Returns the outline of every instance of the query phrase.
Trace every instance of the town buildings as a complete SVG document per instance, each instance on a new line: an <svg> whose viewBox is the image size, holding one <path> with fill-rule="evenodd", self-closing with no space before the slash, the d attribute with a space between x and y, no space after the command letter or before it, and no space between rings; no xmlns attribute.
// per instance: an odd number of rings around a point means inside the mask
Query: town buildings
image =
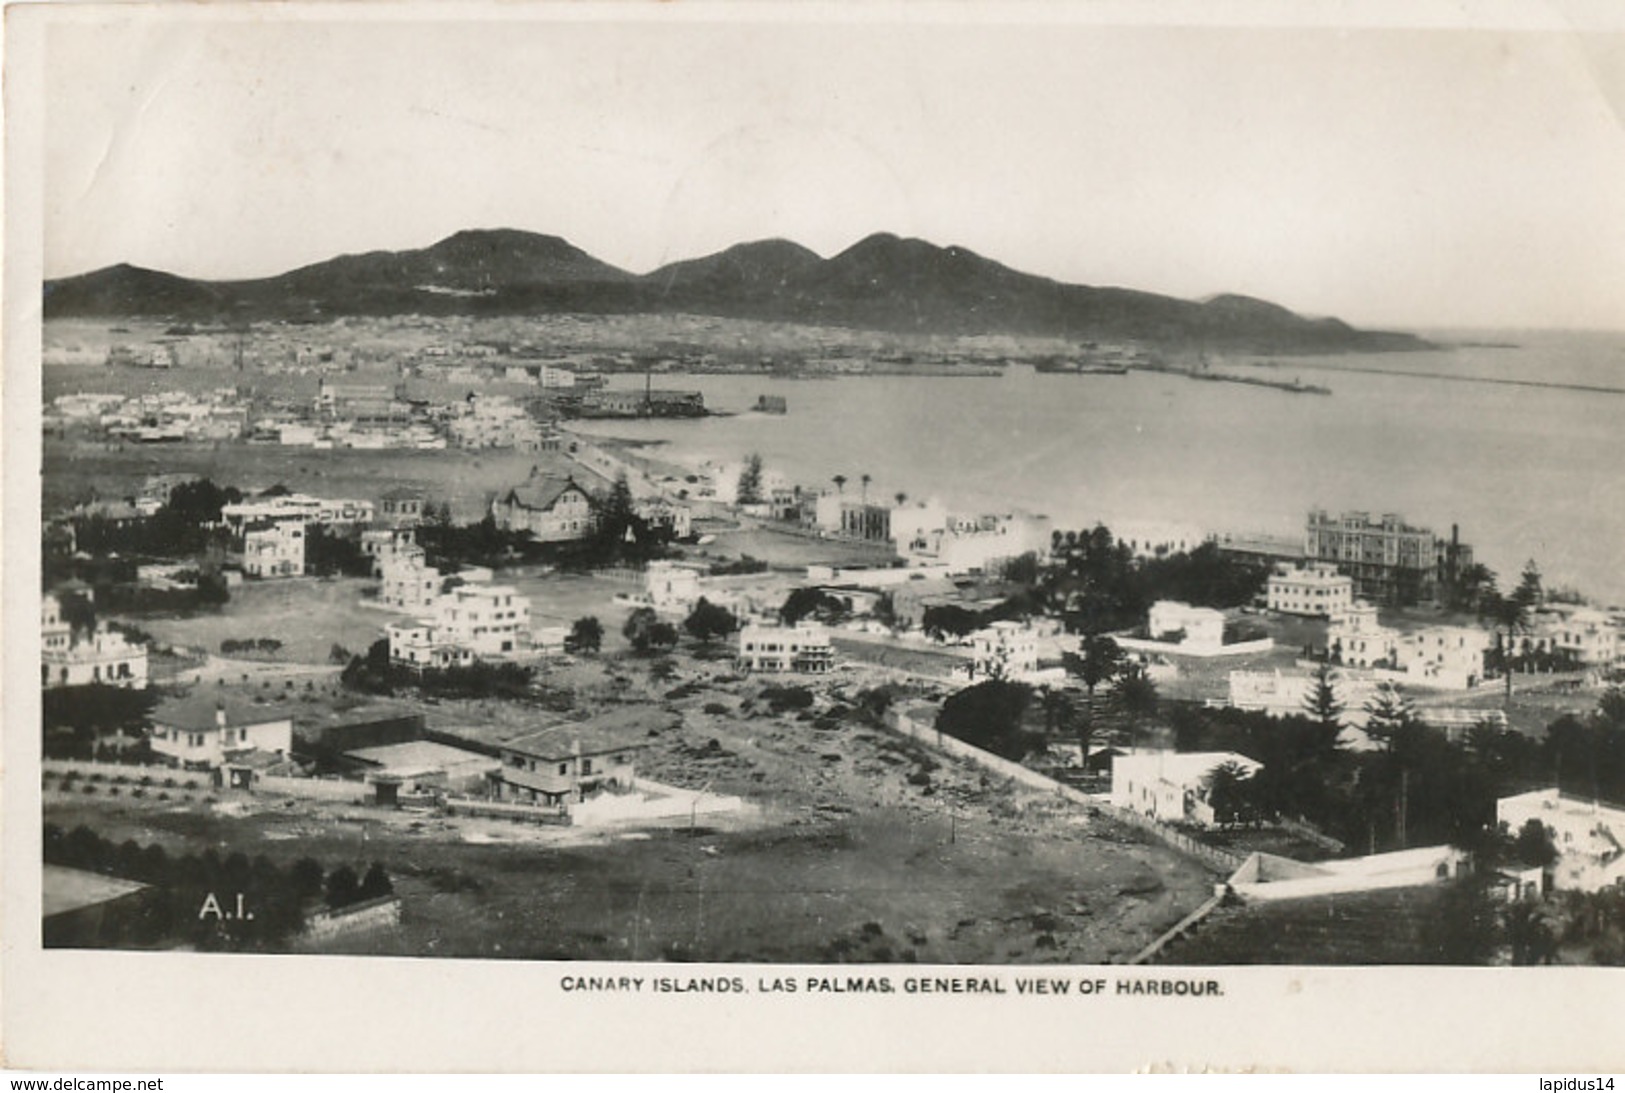
<svg viewBox="0 0 1625 1093"><path fill-rule="evenodd" d="M427 499L423 491L412 487L395 487L383 492L377 507L377 521L389 527L411 526L421 522L426 516Z"/></svg>
<svg viewBox="0 0 1625 1093"><path fill-rule="evenodd" d="M1243 777L1249 777L1263 765L1243 754L1232 752L1200 752L1182 753L1159 750L1118 755L1113 760L1110 802L1115 806L1166 822L1187 822L1210 827L1217 821L1210 796L1212 775L1221 767L1233 765Z"/></svg>
<svg viewBox="0 0 1625 1093"><path fill-rule="evenodd" d="M535 467L524 484L511 488L491 502L491 515L502 530L526 532L539 542L557 542L583 539L590 535L596 525L592 495L570 476L545 474Z"/></svg>
<svg viewBox="0 0 1625 1093"><path fill-rule="evenodd" d="M968 515L949 515L941 527L919 530L910 526L911 535L906 546L900 538L892 537L897 549L913 565L945 567L951 573L993 572L1002 563L1026 554L1047 555L1051 544L1052 524L1047 516L1016 513Z"/></svg>
<svg viewBox="0 0 1625 1093"><path fill-rule="evenodd" d="M1531 818L1543 824L1558 855L1550 870L1552 887L1559 890L1596 891L1612 886L1625 885L1625 810L1549 788L1500 799L1497 803L1497 821L1515 837Z"/></svg>
<svg viewBox="0 0 1625 1093"><path fill-rule="evenodd" d="M243 526L238 554L243 573L248 576L263 579L299 576L305 572L306 549L306 524L294 521L260 521Z"/></svg>
<svg viewBox="0 0 1625 1093"><path fill-rule="evenodd" d="M1338 616L1352 607L1354 599L1354 578L1339 573L1335 565L1328 563L1313 563L1297 566L1284 562L1277 565L1266 582L1266 605L1270 611L1323 618Z"/></svg>
<svg viewBox="0 0 1625 1093"><path fill-rule="evenodd" d="M500 746L500 767L486 779L490 793L495 800L555 806L581 802L600 792L633 790L636 783L635 759L638 751L646 746L647 739L616 725L587 723L565 723L504 742Z"/></svg>
<svg viewBox="0 0 1625 1093"><path fill-rule="evenodd" d="M221 519L232 535L241 535L249 523L287 523L314 524L335 528L348 528L372 523L376 508L372 501L353 499L324 499L300 493L289 493L269 497L263 496L222 506Z"/></svg>
<svg viewBox="0 0 1625 1093"><path fill-rule="evenodd" d="M407 558L394 563L397 580L390 591L401 598L402 609L410 610L406 603L417 604L422 616L414 621L390 623L385 629L392 664L416 671L466 666L482 660L514 660L532 653L530 601L511 586L486 583L491 573L485 569L444 577L435 568L423 566L420 559Z"/></svg>
<svg viewBox="0 0 1625 1093"><path fill-rule="evenodd" d="M144 644L132 642L121 632L98 620L88 631L78 631L64 618L60 598L47 593L42 599L41 618L42 659L41 668L42 686L48 688L100 684L136 689L146 688L148 682L148 650Z"/></svg>
<svg viewBox="0 0 1625 1093"><path fill-rule="evenodd" d="M834 668L834 652L826 628L810 624L793 627L762 625L747 625L739 632L737 662L740 669L748 671L813 674L827 673Z"/></svg>
<svg viewBox="0 0 1625 1093"><path fill-rule="evenodd" d="M1228 674L1228 702L1231 708L1262 711L1276 717L1309 715L1310 704L1320 685L1314 675L1281 672L1236 670ZM1363 722L1363 707L1377 692L1377 685L1371 680L1354 678L1343 672L1335 672L1329 680L1335 700L1342 710L1342 720L1349 725Z"/></svg>
<svg viewBox="0 0 1625 1093"><path fill-rule="evenodd" d="M1154 603L1148 612L1147 631L1152 641L1171 643L1194 651L1216 651L1222 648L1224 641L1225 618L1222 612L1211 608L1197 607L1178 601L1162 600Z"/></svg>
<svg viewBox="0 0 1625 1093"><path fill-rule="evenodd" d="M1329 625L1327 636L1329 654L1335 663L1355 668L1383 671L1396 674L1387 678L1439 689L1468 689L1481 683L1486 675L1485 656L1493 641L1491 633L1472 627L1434 626L1405 631L1381 625L1376 606L1359 600Z"/></svg>
<svg viewBox="0 0 1625 1093"><path fill-rule="evenodd" d="M667 561L656 560L649 562L645 570L644 593L646 601L657 610L672 612L688 612L700 598L700 574L696 569Z"/></svg>
<svg viewBox="0 0 1625 1093"><path fill-rule="evenodd" d="M217 769L254 751L285 759L290 754L293 744L293 720L286 712L223 699L200 692L189 697L164 702L153 712L151 746L153 751L181 765Z"/></svg>
<svg viewBox="0 0 1625 1093"><path fill-rule="evenodd" d="M1577 605L1552 603L1545 605L1533 614L1527 631L1513 636L1513 655L1519 658L1546 655L1568 662L1577 667L1610 667L1620 659L1619 631L1611 617L1598 609Z"/></svg>
<svg viewBox="0 0 1625 1093"><path fill-rule="evenodd" d="M971 635L973 678L1021 679L1038 673L1039 655L1038 634L1029 626L1009 620L995 622Z"/></svg>
<svg viewBox="0 0 1625 1093"><path fill-rule="evenodd" d="M1353 511L1334 517L1323 510L1313 510L1307 518L1304 553L1307 560L1334 563L1340 571L1354 579L1354 596L1381 604L1404 605L1432 599L1473 562L1472 547L1461 542L1454 526L1448 540L1437 537L1430 529L1408 525L1400 515L1386 514L1374 520L1368 512Z"/></svg>

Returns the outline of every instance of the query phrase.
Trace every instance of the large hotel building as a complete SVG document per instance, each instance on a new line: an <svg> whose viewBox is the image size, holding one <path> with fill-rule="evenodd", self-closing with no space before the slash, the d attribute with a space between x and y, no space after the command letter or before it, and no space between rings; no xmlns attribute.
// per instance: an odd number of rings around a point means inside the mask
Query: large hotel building
<svg viewBox="0 0 1625 1093"><path fill-rule="evenodd" d="M1335 517L1321 509L1310 512L1306 526L1305 556L1309 561L1334 563L1341 572L1353 578L1356 597L1380 604L1401 605L1436 599L1442 586L1452 583L1461 570L1472 564L1472 548L1461 541L1454 525L1449 539L1438 538L1431 529L1407 525L1401 516L1389 513L1375 519L1365 512L1347 512Z"/></svg>

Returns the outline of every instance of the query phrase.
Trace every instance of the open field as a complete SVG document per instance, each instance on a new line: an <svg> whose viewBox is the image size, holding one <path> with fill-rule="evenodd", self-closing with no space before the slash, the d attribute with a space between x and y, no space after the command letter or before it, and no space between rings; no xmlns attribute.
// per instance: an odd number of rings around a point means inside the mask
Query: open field
<svg viewBox="0 0 1625 1093"><path fill-rule="evenodd" d="M432 501L450 503L454 520L468 523L482 518L491 495L525 480L534 465L556 474L572 474L595 490L605 485L597 476L561 455L503 450L321 450L273 445L219 444L169 444L158 446L50 440L44 444L43 504L45 513L87 499L93 491L102 498L131 495L147 477L159 474L194 474L249 491L282 484L292 490L325 497L373 499L394 486L411 486L423 489Z"/></svg>
<svg viewBox="0 0 1625 1093"><path fill-rule="evenodd" d="M354 653L364 652L382 633L382 626L399 615L360 606L361 590L373 582L356 578L300 578L274 581L246 582L231 591L231 600L216 612L202 612L186 617L141 617L138 624L162 642L201 648L218 654L222 640L268 638L282 642L281 650L262 659L283 663L327 665L332 645L338 643Z"/></svg>

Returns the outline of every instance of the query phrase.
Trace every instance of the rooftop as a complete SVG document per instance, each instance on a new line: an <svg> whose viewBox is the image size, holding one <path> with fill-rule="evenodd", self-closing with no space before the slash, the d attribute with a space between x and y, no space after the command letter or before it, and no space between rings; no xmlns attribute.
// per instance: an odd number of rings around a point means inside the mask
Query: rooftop
<svg viewBox="0 0 1625 1093"><path fill-rule="evenodd" d="M181 698L166 699L160 702L152 717L155 723L178 728L198 730L214 728L217 723L216 710L224 708L228 724L239 727L291 719L291 710L270 705L256 705L235 697L215 695L203 689Z"/></svg>
<svg viewBox="0 0 1625 1093"><path fill-rule="evenodd" d="M504 496L504 501L510 501L526 508L541 510L549 508L564 494L572 489L585 493L585 489L570 476L540 475L533 477L522 485L510 489Z"/></svg>
<svg viewBox="0 0 1625 1093"><path fill-rule="evenodd" d="M45 864L43 868L42 885L42 916L47 918L116 900L148 887L137 882L57 865Z"/></svg>
<svg viewBox="0 0 1625 1093"><path fill-rule="evenodd" d="M467 764L498 765L497 758L461 748L428 740L419 740L395 744L356 749L345 753L347 757L381 768L382 772L403 775L435 772Z"/></svg>
<svg viewBox="0 0 1625 1093"><path fill-rule="evenodd" d="M1240 753L1232 752L1190 752L1184 753L1161 751L1157 752L1140 752L1119 756L1118 763L1137 760L1156 761L1158 776L1169 782L1177 784L1188 784L1200 781L1210 772L1221 765L1233 762L1251 771L1259 769L1263 764Z"/></svg>

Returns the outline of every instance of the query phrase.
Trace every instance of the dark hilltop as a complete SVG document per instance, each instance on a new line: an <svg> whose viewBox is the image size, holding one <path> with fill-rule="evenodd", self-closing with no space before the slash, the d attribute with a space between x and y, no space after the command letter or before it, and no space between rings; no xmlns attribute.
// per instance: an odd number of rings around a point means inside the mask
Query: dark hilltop
<svg viewBox="0 0 1625 1093"><path fill-rule="evenodd" d="M264 279L206 282L123 264L44 283L44 317L155 318L207 322L261 320L320 322L344 316L406 314L524 315L568 312L594 314L685 313L910 333L1038 335L1083 339L1127 339L1162 345L1267 353L1322 353L1424 349L1430 344L1411 334L1358 330L1338 320L1307 318L1265 301L1230 294L1194 301L1128 289L1070 284L1012 269L964 248L875 233L827 260L791 241L746 242L709 256L672 263L641 276L605 263L559 237L514 230L461 231L425 249L341 256Z"/></svg>

